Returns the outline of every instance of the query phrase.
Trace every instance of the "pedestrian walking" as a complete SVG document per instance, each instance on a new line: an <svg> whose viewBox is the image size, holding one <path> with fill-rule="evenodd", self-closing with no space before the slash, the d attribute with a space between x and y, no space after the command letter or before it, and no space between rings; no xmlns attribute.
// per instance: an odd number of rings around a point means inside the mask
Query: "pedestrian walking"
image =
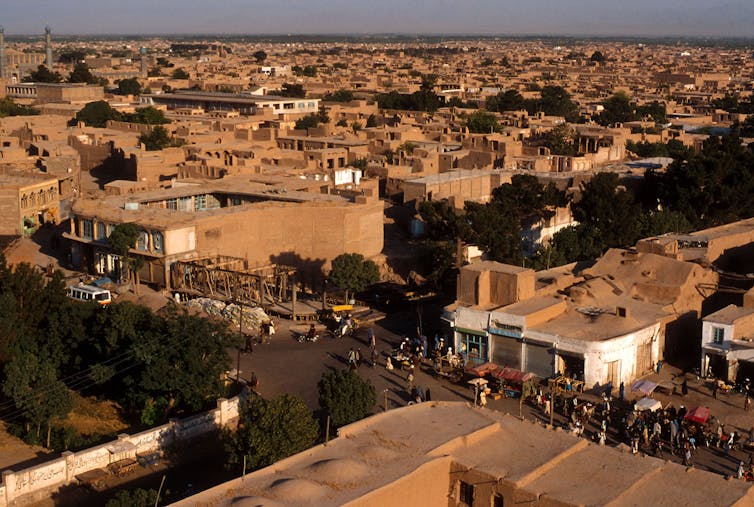
<svg viewBox="0 0 754 507"><path fill-rule="evenodd" d="M625 396L625 385L623 381L620 383L619 390L619 397L621 401L624 400Z"/></svg>
<svg viewBox="0 0 754 507"><path fill-rule="evenodd" d="M376 347L376 340L373 328L371 326L368 330L369 345L372 349Z"/></svg>
<svg viewBox="0 0 754 507"><path fill-rule="evenodd" d="M681 385L681 389L682 395L684 398L688 393L688 383L686 378L684 377L683 381Z"/></svg>
<svg viewBox="0 0 754 507"><path fill-rule="evenodd" d="M410 393L411 392L413 388L414 376L413 369L414 368L410 369L406 381L407 379L407 389Z"/></svg>

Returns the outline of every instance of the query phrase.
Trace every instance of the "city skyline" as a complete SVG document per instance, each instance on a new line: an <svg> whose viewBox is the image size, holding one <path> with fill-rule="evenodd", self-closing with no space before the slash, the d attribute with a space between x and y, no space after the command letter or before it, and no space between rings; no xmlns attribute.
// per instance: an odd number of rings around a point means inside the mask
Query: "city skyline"
<svg viewBox="0 0 754 507"><path fill-rule="evenodd" d="M333 0L305 2L298 0L284 0L277 2L231 0L218 5L199 0L168 0L157 4L140 0L125 4L107 0L94 4L81 0L72 0L62 3L45 0L32 0L21 4L5 6L0 22L9 36L41 33L45 24L51 25L55 35L158 34L379 34L388 33L421 34L612 36L748 37L754 35L754 5L744 0L733 0L712 5L698 0L667 0L663 2L644 0L615 4L591 0L575 0L566 3L549 0L534 0L521 5L491 0L419 0L406 5L396 0L373 4L362 1ZM182 9L182 16L176 16L176 9Z"/></svg>

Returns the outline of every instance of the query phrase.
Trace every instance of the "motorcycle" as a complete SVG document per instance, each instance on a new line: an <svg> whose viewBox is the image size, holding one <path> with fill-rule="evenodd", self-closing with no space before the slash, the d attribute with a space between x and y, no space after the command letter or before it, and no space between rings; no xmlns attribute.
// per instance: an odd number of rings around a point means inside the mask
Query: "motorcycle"
<svg viewBox="0 0 754 507"><path fill-rule="evenodd" d="M319 334L310 335L307 333L302 333L297 335L297 341L300 343L309 342L313 342L313 343L317 342L319 338Z"/></svg>
<svg viewBox="0 0 754 507"><path fill-rule="evenodd" d="M305 332L301 332L293 331L296 338L299 343L310 342L314 343L318 341L319 337L319 334L317 334L313 326L309 330Z"/></svg>

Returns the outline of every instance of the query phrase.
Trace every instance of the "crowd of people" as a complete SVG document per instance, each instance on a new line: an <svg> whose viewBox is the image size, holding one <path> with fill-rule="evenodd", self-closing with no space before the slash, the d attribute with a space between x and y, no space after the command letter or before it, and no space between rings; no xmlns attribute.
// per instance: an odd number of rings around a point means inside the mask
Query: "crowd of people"
<svg viewBox="0 0 754 507"><path fill-rule="evenodd" d="M728 427L714 415L705 421L687 419L688 410L682 403L677 409L672 403L657 410L638 410L627 401L621 399L615 400L605 393L599 402L581 400L576 393L564 392L552 396L537 389L533 402L541 408L546 418L552 417L551 409L568 419L567 429L576 435L591 438L600 445L605 445L609 437L620 443L625 443L634 454L641 452L665 459L677 456L685 466L693 466L695 454L701 448L726 456L737 465L737 477L754 481L754 459L750 453L746 464L734 457L731 451L744 449L754 445L754 426L748 434L742 434L733 427Z"/></svg>

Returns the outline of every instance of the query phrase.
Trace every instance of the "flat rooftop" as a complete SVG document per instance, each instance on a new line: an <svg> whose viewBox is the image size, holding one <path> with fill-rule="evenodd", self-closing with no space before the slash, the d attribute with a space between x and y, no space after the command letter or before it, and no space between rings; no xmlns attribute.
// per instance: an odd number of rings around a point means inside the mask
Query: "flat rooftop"
<svg viewBox="0 0 754 507"><path fill-rule="evenodd" d="M488 484L514 488L516 496L530 496L551 505L650 505L654 506L701 505L751 505L754 500L753 483L725 480L722 476L649 457L635 456L610 447L600 446L566 432L549 430L536 423L518 420L512 416L458 402L426 402L382 413L342 428L339 437L258 471L220 485L174 504L178 506L296 505L367 505L394 504L396 496L420 484L428 493L423 505L431 505L430 491L445 500L462 474L472 470L490 477Z"/></svg>
<svg viewBox="0 0 754 507"><path fill-rule="evenodd" d="M429 175L418 178L405 180L409 183L414 183L427 184L429 185L452 181L459 181L469 179L473 179L492 175L501 171L484 170L453 170L451 171Z"/></svg>

